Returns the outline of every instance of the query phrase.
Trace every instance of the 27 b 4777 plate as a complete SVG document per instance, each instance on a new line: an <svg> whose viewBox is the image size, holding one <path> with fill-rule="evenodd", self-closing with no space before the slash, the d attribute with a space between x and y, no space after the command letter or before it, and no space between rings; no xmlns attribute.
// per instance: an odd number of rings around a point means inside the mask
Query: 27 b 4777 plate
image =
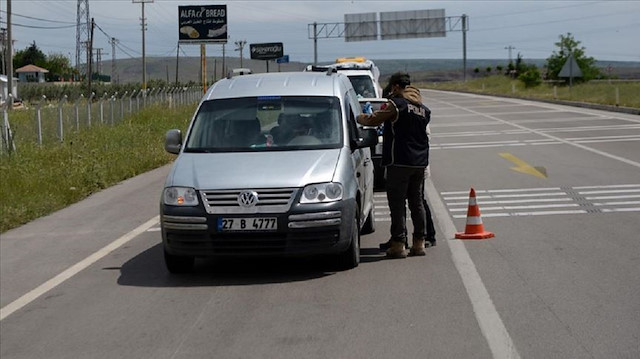
<svg viewBox="0 0 640 359"><path fill-rule="evenodd" d="M277 218L273 217L257 217L253 218L219 218L217 226L219 231L268 231L277 230Z"/></svg>

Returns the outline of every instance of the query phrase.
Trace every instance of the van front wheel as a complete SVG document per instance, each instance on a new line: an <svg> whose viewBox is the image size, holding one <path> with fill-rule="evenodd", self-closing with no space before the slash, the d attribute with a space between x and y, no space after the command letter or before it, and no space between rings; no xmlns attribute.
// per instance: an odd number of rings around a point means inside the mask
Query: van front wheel
<svg viewBox="0 0 640 359"><path fill-rule="evenodd" d="M187 273L192 271L195 260L193 256L178 256L168 253L165 248L164 253L164 257L166 266L169 272L173 274Z"/></svg>
<svg viewBox="0 0 640 359"><path fill-rule="evenodd" d="M354 217L352 225L351 238L351 242L349 248L344 252L339 254L337 260L337 264L340 270L346 270L354 268L358 266L360 261L360 238L359 221L357 213Z"/></svg>

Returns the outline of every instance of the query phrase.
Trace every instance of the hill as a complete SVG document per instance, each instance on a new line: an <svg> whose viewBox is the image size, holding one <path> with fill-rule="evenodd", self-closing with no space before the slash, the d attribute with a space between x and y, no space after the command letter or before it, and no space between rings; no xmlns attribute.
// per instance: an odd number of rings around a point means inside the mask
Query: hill
<svg viewBox="0 0 640 359"><path fill-rule="evenodd" d="M462 71L463 65L461 59L444 59L378 60L372 59L380 69L383 80L394 72L401 70L410 73L415 81L446 81L462 79ZM147 80L163 80L169 82L175 82L177 69L179 82L185 83L190 81L200 83L200 57L148 57L146 61L147 71ZM241 67L250 68L255 73L267 72L267 61L259 60L243 59L241 66L239 57L226 57L223 62L222 57L208 57L206 62L208 82L211 83L223 77L226 72L222 70L223 66L228 70ZM640 62L630 62L600 61L595 64L604 72L621 79L640 79ZM116 78L122 83L142 83L142 59L128 59L116 60ZM474 68L480 68L480 77L485 73L487 68L491 67L494 71L497 66L506 67L507 63L506 59L467 59L467 77L474 77ZM269 72L277 72L302 71L309 63L293 62L280 64L270 61L268 65ZM525 64L533 64L541 68L546 64L546 59L524 59ZM110 60L102 63L103 74L111 75L112 64Z"/></svg>

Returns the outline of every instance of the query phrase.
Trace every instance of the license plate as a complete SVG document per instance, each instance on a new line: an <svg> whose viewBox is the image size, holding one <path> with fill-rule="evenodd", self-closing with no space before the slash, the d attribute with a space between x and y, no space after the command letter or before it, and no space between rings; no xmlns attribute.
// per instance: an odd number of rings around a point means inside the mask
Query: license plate
<svg viewBox="0 0 640 359"><path fill-rule="evenodd" d="M277 218L273 217L258 217L254 218L219 218L217 226L219 231L268 231L277 230Z"/></svg>

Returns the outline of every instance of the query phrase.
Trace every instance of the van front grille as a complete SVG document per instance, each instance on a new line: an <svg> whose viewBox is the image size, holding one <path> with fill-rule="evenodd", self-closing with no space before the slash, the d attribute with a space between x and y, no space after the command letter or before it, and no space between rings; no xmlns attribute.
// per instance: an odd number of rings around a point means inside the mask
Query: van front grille
<svg viewBox="0 0 640 359"><path fill-rule="evenodd" d="M239 214L262 213L283 213L289 210L297 192L295 188L284 188L282 189L249 189L227 190L206 190L200 192L207 213L212 214ZM257 193L258 200L255 205L248 207L241 206L238 199L241 194L247 190Z"/></svg>

